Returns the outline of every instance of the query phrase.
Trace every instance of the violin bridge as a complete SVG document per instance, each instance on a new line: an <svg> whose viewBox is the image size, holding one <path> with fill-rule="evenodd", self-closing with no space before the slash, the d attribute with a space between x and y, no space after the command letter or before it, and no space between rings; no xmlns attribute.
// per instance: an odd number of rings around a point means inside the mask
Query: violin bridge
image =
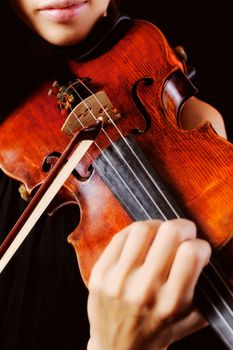
<svg viewBox="0 0 233 350"><path fill-rule="evenodd" d="M88 97L81 102L71 111L61 129L62 132L67 135L72 135L82 129L88 127L93 124L97 120L101 120L103 123L103 125L110 124L120 118L121 116L117 110L113 106L111 102L107 96L104 91L99 91L99 92Z"/></svg>

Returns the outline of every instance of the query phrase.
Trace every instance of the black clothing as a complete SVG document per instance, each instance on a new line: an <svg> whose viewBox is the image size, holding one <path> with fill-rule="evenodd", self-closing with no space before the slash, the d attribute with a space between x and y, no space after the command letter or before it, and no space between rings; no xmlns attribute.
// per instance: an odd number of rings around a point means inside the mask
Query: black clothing
<svg viewBox="0 0 233 350"><path fill-rule="evenodd" d="M85 349L88 337L89 327L86 313L87 291L81 279L74 250L66 241L67 231L74 225L76 213L69 209L52 218L44 215L5 268L0 277L0 350L24 349L28 350L57 349L67 350L74 349ZM8 231L25 205L18 192L18 184L0 172L0 211L1 215L0 226L1 236Z"/></svg>

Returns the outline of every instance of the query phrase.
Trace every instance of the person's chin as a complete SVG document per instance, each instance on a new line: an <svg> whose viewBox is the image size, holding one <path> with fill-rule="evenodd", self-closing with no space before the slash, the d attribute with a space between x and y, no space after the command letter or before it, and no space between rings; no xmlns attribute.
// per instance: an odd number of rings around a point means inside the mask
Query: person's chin
<svg viewBox="0 0 233 350"><path fill-rule="evenodd" d="M74 45L79 43L83 40L84 36L80 35L81 34L77 35L77 31L72 32L66 31L65 32L62 30L60 31L55 29L55 30L49 32L47 30L46 33L41 32L40 35L44 40L53 45L58 46L67 46Z"/></svg>

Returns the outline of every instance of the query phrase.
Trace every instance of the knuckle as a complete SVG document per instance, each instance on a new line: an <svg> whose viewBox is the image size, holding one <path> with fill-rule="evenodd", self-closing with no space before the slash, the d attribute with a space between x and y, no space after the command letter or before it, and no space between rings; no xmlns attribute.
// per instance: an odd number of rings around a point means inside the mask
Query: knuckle
<svg viewBox="0 0 233 350"><path fill-rule="evenodd" d="M117 244L123 239L126 234L126 233L123 229L122 231L115 233L111 238L110 243L113 244ZM105 248L108 249L108 246Z"/></svg>
<svg viewBox="0 0 233 350"><path fill-rule="evenodd" d="M142 231L149 230L153 230L157 229L158 226L161 225L162 221L160 220L158 220L154 219L156 220L151 220L137 221L131 224L132 229L139 230L144 230Z"/></svg>
<svg viewBox="0 0 233 350"><path fill-rule="evenodd" d="M131 293L125 296L126 301L130 302L135 308L141 310L139 309L144 309L148 304L148 298L146 294L142 291L138 290L133 290L135 291L131 291Z"/></svg>
<svg viewBox="0 0 233 350"><path fill-rule="evenodd" d="M88 285L88 288L90 292L100 292L104 294L107 298L112 299L116 299L120 297L121 293L121 284L119 280L119 277L118 279L116 278L114 273L113 272L99 273L98 268L97 266L97 270L95 267L95 271L91 274Z"/></svg>
<svg viewBox="0 0 233 350"><path fill-rule="evenodd" d="M120 286L112 283L110 284L109 284L105 287L105 291L106 295L109 299L119 299L121 296L121 291L119 287Z"/></svg>
<svg viewBox="0 0 233 350"><path fill-rule="evenodd" d="M182 241L182 235L178 225L173 221L166 221L168 222L164 222L160 227L158 234L159 234L165 237L163 238L169 239L169 240L171 243L180 242Z"/></svg>
<svg viewBox="0 0 233 350"><path fill-rule="evenodd" d="M133 231L137 231L139 232L144 231L150 228L150 223L147 221L136 221L138 222L134 222L131 226L131 231L130 229L131 233Z"/></svg>
<svg viewBox="0 0 233 350"><path fill-rule="evenodd" d="M172 303L168 303L161 309L157 312L157 317L160 323L165 323L171 320L177 313L177 306L174 302Z"/></svg>
<svg viewBox="0 0 233 350"><path fill-rule="evenodd" d="M202 240L203 250L203 259L207 264L210 259L212 253L212 249L210 244L206 241Z"/></svg>
<svg viewBox="0 0 233 350"><path fill-rule="evenodd" d="M160 307L158 312L157 313L157 317L160 321L161 323L165 323L170 322L175 319L180 317L178 316L182 314L183 314L184 310L185 310L189 307L191 303L190 299L186 298L182 298L180 297L182 296L173 294L171 298L164 303L163 302L163 307Z"/></svg>
<svg viewBox="0 0 233 350"><path fill-rule="evenodd" d="M197 239L195 240L182 242L182 243L179 248L179 253L183 256L184 260L187 260L190 264L198 266L201 264L202 265L207 264L210 258L211 254L211 249L210 244L206 241Z"/></svg>
<svg viewBox="0 0 233 350"><path fill-rule="evenodd" d="M155 232L151 225L148 221L138 221L133 224L131 229L129 233L129 237L135 236L136 235L140 235L140 237L145 237Z"/></svg>
<svg viewBox="0 0 233 350"><path fill-rule="evenodd" d="M146 220L144 221L137 221L131 224L130 226L129 235L133 235L138 234L146 236L150 235L155 236L159 227L161 223L161 220Z"/></svg>
<svg viewBox="0 0 233 350"><path fill-rule="evenodd" d="M173 220L169 220L161 224L160 229L159 229L163 235L164 234L169 235L169 238L172 239L178 243L187 239L194 239L196 236L196 226L192 221L184 219L175 219Z"/></svg>
<svg viewBox="0 0 233 350"><path fill-rule="evenodd" d="M185 241L183 242L182 242L179 248L180 254L181 252L184 256L185 255L192 257L195 257L198 253L198 252L195 245L194 241Z"/></svg>
<svg viewBox="0 0 233 350"><path fill-rule="evenodd" d="M125 301L126 301L131 304L137 309L143 309L147 307L152 301L154 294L151 290L147 285L146 283L140 283L142 280L142 276L141 274L137 274L134 279L131 279L130 283L126 283L125 287L124 288L123 293Z"/></svg>
<svg viewBox="0 0 233 350"><path fill-rule="evenodd" d="M102 284L99 278L96 278L94 275L94 278L92 274L88 282L88 288L89 292L97 291L97 290L101 289Z"/></svg>
<svg viewBox="0 0 233 350"><path fill-rule="evenodd" d="M123 295L127 282L124 272L125 271L119 271L118 267L114 267L107 272L104 279L103 284L106 294L110 299L119 299Z"/></svg>
<svg viewBox="0 0 233 350"><path fill-rule="evenodd" d="M179 248L179 253L183 258L183 260L189 263L189 265L197 265L200 259L199 255L200 255L195 245L192 241L186 241L182 243Z"/></svg>
<svg viewBox="0 0 233 350"><path fill-rule="evenodd" d="M103 287L105 282L106 276L108 272L108 270L105 265L106 264L103 264L100 257L97 261L92 268L89 279L88 284L88 289L99 289Z"/></svg>
<svg viewBox="0 0 233 350"><path fill-rule="evenodd" d="M99 259L98 261L97 259L97 261L92 268L91 273L91 278L94 278L98 276L98 277L103 275L102 274L103 272L102 271L103 269Z"/></svg>

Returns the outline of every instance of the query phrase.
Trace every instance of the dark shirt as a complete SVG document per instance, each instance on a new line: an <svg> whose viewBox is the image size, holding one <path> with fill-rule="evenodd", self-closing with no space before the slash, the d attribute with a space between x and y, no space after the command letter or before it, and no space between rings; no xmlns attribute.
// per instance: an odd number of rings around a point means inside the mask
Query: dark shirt
<svg viewBox="0 0 233 350"><path fill-rule="evenodd" d="M74 250L67 242L66 238L75 220L75 213L70 210L63 210L55 217L50 218L45 214L8 264L0 276L0 350L23 349L27 350L58 349L85 349L89 330L86 312L87 290L81 279ZM0 173L0 211L1 215L0 226L1 238L8 232L25 205L18 192L18 184Z"/></svg>

